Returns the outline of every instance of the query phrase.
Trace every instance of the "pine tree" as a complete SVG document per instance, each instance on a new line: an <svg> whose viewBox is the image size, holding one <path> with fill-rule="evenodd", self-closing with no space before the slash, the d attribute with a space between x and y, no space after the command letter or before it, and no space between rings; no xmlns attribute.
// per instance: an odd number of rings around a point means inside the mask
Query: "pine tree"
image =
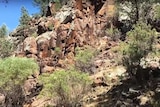
<svg viewBox="0 0 160 107"><path fill-rule="evenodd" d="M48 0L34 0L34 4L40 8L40 13L43 17L46 13L47 5L48 5L50 1Z"/></svg>
<svg viewBox="0 0 160 107"><path fill-rule="evenodd" d="M20 26L27 26L31 18L29 15L28 11L24 8L26 7L22 7L21 10L21 16L19 22L20 22Z"/></svg>

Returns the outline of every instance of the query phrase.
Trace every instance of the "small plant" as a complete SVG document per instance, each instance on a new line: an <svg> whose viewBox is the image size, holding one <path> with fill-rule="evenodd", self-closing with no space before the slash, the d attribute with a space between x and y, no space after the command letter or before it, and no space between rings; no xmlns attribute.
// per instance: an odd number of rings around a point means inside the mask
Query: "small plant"
<svg viewBox="0 0 160 107"><path fill-rule="evenodd" d="M30 35L33 37L37 37L39 35L35 32Z"/></svg>
<svg viewBox="0 0 160 107"><path fill-rule="evenodd" d="M60 54L61 50L60 47L55 47L55 52L58 54Z"/></svg>
<svg viewBox="0 0 160 107"><path fill-rule="evenodd" d="M61 0L54 0L56 4L55 3L55 7L56 11L59 11L61 9L62 5L60 1Z"/></svg>
<svg viewBox="0 0 160 107"><path fill-rule="evenodd" d="M89 48L85 49L80 49L78 46L76 49L76 54L75 59L78 61L82 61L80 62L87 63L88 62L93 58L94 54L94 49Z"/></svg>
<svg viewBox="0 0 160 107"><path fill-rule="evenodd" d="M160 5L158 3L155 7L154 12L155 12L154 19L160 19Z"/></svg>
<svg viewBox="0 0 160 107"><path fill-rule="evenodd" d="M55 25L51 24L48 26L48 30L51 31L54 29L54 26Z"/></svg>
<svg viewBox="0 0 160 107"><path fill-rule="evenodd" d="M42 96L46 96L52 98L56 103L58 107L74 107L79 104L81 100L88 91L90 86L89 86L91 82L89 78L88 74L79 72L74 69L71 69L67 71L61 70L63 71L57 71L52 74L48 75L49 74L43 75L41 76L40 81L44 84L44 88L41 93Z"/></svg>
<svg viewBox="0 0 160 107"><path fill-rule="evenodd" d="M83 72L92 73L93 73L91 68L93 67L92 60L92 58L96 55L96 51L92 48L87 47L86 49L80 49L78 46L75 51L76 55L75 58L76 62L75 67L79 70Z"/></svg>
<svg viewBox="0 0 160 107"><path fill-rule="evenodd" d="M112 28L107 28L106 31L107 36L111 38L111 40L115 41L121 38L120 37L121 34L119 30L115 28L111 27Z"/></svg>

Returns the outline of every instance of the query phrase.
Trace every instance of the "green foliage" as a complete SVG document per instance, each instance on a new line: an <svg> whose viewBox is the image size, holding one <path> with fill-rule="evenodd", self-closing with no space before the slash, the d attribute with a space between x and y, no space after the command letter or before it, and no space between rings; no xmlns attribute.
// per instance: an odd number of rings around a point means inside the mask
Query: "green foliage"
<svg viewBox="0 0 160 107"><path fill-rule="evenodd" d="M155 102L151 105L154 107L160 107L160 101L158 100L154 101Z"/></svg>
<svg viewBox="0 0 160 107"><path fill-rule="evenodd" d="M61 51L60 47L55 47L55 51L54 49L55 53L60 54L61 52Z"/></svg>
<svg viewBox="0 0 160 107"><path fill-rule="evenodd" d="M6 37L8 36L6 36L8 31L6 25L2 25L0 28L0 58L4 58L10 56L12 54L14 46L9 40L8 41Z"/></svg>
<svg viewBox="0 0 160 107"><path fill-rule="evenodd" d="M93 58L97 53L98 52L94 49L90 47L87 47L83 49L79 47L78 46L75 50L76 55L75 56L75 61L76 61L75 65L76 69L80 70L80 71L89 73L93 73L92 66L93 68L93 64L92 60Z"/></svg>
<svg viewBox="0 0 160 107"><path fill-rule="evenodd" d="M48 27L48 30L51 31L54 29L54 26L52 22Z"/></svg>
<svg viewBox="0 0 160 107"><path fill-rule="evenodd" d="M56 4L56 10L60 9L61 7L61 5L60 0L34 0L34 4L39 7L40 11L40 13L42 16L46 15L47 5L48 7L49 2L50 2L54 1Z"/></svg>
<svg viewBox="0 0 160 107"><path fill-rule="evenodd" d="M1 59L0 62L0 84L1 88L3 85L6 89L10 89L10 88L15 85L19 85L23 84L24 80L26 80L28 76L32 74L37 70L38 70L38 66L35 62L34 60L26 58L10 57L9 58Z"/></svg>
<svg viewBox="0 0 160 107"><path fill-rule="evenodd" d="M0 58L1 58L9 57L11 54L12 56L12 54L14 50L14 45L9 41L5 39L7 38L1 38L0 41Z"/></svg>
<svg viewBox="0 0 160 107"><path fill-rule="evenodd" d="M31 19L31 16L30 18L28 11L24 8L26 7L22 7L21 10L21 16L19 20L20 24L20 26L26 27L27 25L28 27L28 24Z"/></svg>
<svg viewBox="0 0 160 107"><path fill-rule="evenodd" d="M36 14L32 14L32 17L36 19L38 19L42 16L38 13L34 13Z"/></svg>
<svg viewBox="0 0 160 107"><path fill-rule="evenodd" d="M111 40L115 41L119 39L121 34L119 30L116 28L110 27L112 28L107 28L106 31L107 36L111 38Z"/></svg>
<svg viewBox="0 0 160 107"><path fill-rule="evenodd" d="M38 36L37 32L35 32L30 35L33 37L37 37Z"/></svg>
<svg viewBox="0 0 160 107"><path fill-rule="evenodd" d="M51 98L56 101L57 106L70 107L75 107L80 101L88 90L89 90L89 85L91 82L88 74L77 71L75 69L71 69L67 71L61 70L63 71L57 71L52 74L48 74L44 75L41 76L40 80L44 85L44 87L41 93L42 96L46 96Z"/></svg>
<svg viewBox="0 0 160 107"><path fill-rule="evenodd" d="M155 15L154 19L160 19L160 5L156 5L154 11L155 13L154 17Z"/></svg>
<svg viewBox="0 0 160 107"><path fill-rule="evenodd" d="M4 23L0 28L0 38L2 38L6 36L7 34L7 30L8 32L6 25Z"/></svg>
<svg viewBox="0 0 160 107"><path fill-rule="evenodd" d="M57 12L62 6L62 4L60 0L55 0L56 4L55 3L56 8L55 8Z"/></svg>
<svg viewBox="0 0 160 107"><path fill-rule="evenodd" d="M144 23L140 22L138 23L134 26L134 29L127 33L127 42L123 51L124 58L123 58L125 66L129 68L130 69L131 69L140 64L140 62L141 58L145 57L149 52L153 51L153 45L155 41L156 33L156 31L155 30L151 30L151 27L148 25Z"/></svg>
<svg viewBox="0 0 160 107"><path fill-rule="evenodd" d="M80 49L82 48L77 47L75 51L76 51L76 56L75 57L76 61L79 61L85 63L89 62L94 56L95 52L94 49L89 48L85 49Z"/></svg>
<svg viewBox="0 0 160 107"><path fill-rule="evenodd" d="M34 0L34 4L40 8L40 13L44 16L46 13L46 8L49 3L49 0Z"/></svg>

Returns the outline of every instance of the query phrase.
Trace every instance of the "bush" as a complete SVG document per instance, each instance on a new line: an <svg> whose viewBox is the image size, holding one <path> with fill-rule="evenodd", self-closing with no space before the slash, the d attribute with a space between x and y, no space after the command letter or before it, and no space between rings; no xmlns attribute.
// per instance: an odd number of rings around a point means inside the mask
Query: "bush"
<svg viewBox="0 0 160 107"><path fill-rule="evenodd" d="M78 47L77 47L75 51L76 55L75 56L76 64L75 65L77 69L83 72L93 73L92 70L93 64L92 63L92 59L96 54L96 53L95 49L88 47L86 49L82 49Z"/></svg>
<svg viewBox="0 0 160 107"><path fill-rule="evenodd" d="M0 38L4 38L7 34L7 29L6 25L3 24L0 28Z"/></svg>
<svg viewBox="0 0 160 107"><path fill-rule="evenodd" d="M14 45L9 41L4 38L1 38L0 41L0 58L10 57L8 56L12 55L12 54L14 50Z"/></svg>
<svg viewBox="0 0 160 107"><path fill-rule="evenodd" d="M123 53L124 57L123 58L123 62L124 64L127 68L129 72L129 73L133 74L134 71L136 73L137 66L141 65L140 64L140 62L141 58L145 57L148 53L153 51L153 45L155 41L156 33L156 31L155 30L151 30L151 27L148 25L144 23L141 22L137 23L134 27L134 29L127 33L127 42L124 48Z"/></svg>
<svg viewBox="0 0 160 107"><path fill-rule="evenodd" d="M120 39L120 35L121 35L120 31L116 28L110 27L112 28L107 28L106 31L107 36L111 38L111 40L116 41Z"/></svg>
<svg viewBox="0 0 160 107"><path fill-rule="evenodd" d="M89 48L85 49L81 49L77 47L76 50L76 55L75 59L78 61L80 61L84 63L86 63L92 59L94 55L94 50Z"/></svg>
<svg viewBox="0 0 160 107"><path fill-rule="evenodd" d="M12 57L8 57L10 58L1 59L0 62L0 90L2 90L6 97L5 102L6 103L2 106L9 107L22 107L24 102L25 102L25 95L22 86L24 82L27 78L29 75L33 74L34 71L38 70L38 65L31 59L24 58Z"/></svg>
<svg viewBox="0 0 160 107"><path fill-rule="evenodd" d="M46 96L51 98L55 101L57 106L60 107L73 107L77 106L80 102L81 100L88 91L90 89L89 86L90 82L91 82L88 75L84 73L79 72L73 69L74 70L62 71L57 71L52 74L48 75L42 75L40 79L40 81L44 84L44 88L41 93L41 95Z"/></svg>
<svg viewBox="0 0 160 107"><path fill-rule="evenodd" d="M23 83L27 78L30 75L37 70L38 70L38 66L34 61L34 60L26 58L11 57L7 58L6 58L2 60L1 58L0 63L0 86L3 86L8 89L10 88L10 85L14 85L21 84L19 85L23 84Z"/></svg>
<svg viewBox="0 0 160 107"><path fill-rule="evenodd" d="M154 12L153 19L160 19L160 5L158 3L154 8Z"/></svg>

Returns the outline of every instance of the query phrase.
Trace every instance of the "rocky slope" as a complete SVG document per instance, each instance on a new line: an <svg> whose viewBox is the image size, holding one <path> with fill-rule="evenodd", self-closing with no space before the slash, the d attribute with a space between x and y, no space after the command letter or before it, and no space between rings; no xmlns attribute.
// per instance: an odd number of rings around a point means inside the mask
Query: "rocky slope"
<svg viewBox="0 0 160 107"><path fill-rule="evenodd" d="M47 17L33 18L32 19L29 24L29 27L25 28L26 29L20 27L10 34L10 37L17 47L14 56L21 57L26 57L35 59L39 65L40 69L33 76L29 77L24 86L25 88L26 94L28 97L28 105L25 105L25 107L41 107L50 101L45 101L45 99L35 99L35 96L39 94L41 88L37 82L37 77L43 73L51 73L59 69L67 69L71 65L76 65L75 57L76 53L76 48L84 49L89 46L89 47L98 51L98 53L92 60L91 65L87 66L90 70L89 71L94 82L94 89L84 98L85 102L85 105L91 107L95 106L100 107L122 107L119 105L124 105L124 107L136 107L140 106L141 102L136 105L137 101L141 100L141 95L138 93L145 93L144 96L152 96L152 92L145 92L134 88L138 86L132 87L132 82L123 84L120 78L121 76L126 82L127 77L125 68L118 63L117 59L120 57L116 51L110 49L119 45L119 41L113 41L108 37L106 35L105 29L108 27L112 27L111 21L113 21L114 17L114 6L112 2L104 1L97 1L95 4L95 1L86 1L84 0L82 6L77 4L75 7L71 2L69 5L65 5L57 12L55 13L53 3L50 9L51 14L47 14ZM159 68L159 58L155 59L152 64L147 62L147 60L142 61L143 65L151 66L156 65L155 68ZM134 98L135 102L131 100Z"/></svg>

